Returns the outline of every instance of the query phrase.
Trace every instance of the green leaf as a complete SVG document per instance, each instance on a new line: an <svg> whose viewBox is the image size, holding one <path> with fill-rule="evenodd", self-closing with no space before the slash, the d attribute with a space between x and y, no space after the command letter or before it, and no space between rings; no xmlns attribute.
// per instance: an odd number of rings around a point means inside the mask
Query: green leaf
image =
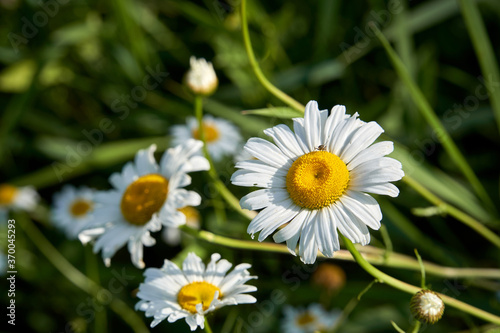
<svg viewBox="0 0 500 333"><path fill-rule="evenodd" d="M247 115L255 115L268 117L272 117L284 119L289 119L299 117L303 117L304 115L303 113L297 110L287 107L272 107L268 108L249 110L245 110L240 113Z"/></svg>

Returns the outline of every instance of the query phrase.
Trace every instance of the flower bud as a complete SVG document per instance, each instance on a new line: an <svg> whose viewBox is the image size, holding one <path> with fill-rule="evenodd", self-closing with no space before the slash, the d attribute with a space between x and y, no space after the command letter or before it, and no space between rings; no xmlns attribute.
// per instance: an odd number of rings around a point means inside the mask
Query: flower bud
<svg viewBox="0 0 500 333"><path fill-rule="evenodd" d="M190 68L186 75L186 83L190 90L196 94L205 96L210 95L215 91L218 85L218 80L211 62L207 62L204 58L196 59L193 55L190 59Z"/></svg>
<svg viewBox="0 0 500 333"><path fill-rule="evenodd" d="M430 290L421 290L414 295L411 299L410 303L410 307L411 311L416 319L424 323L428 323L433 324L440 320L443 314L445 306L442 300L438 295L438 294Z"/></svg>
<svg viewBox="0 0 500 333"><path fill-rule="evenodd" d="M312 274L312 282L320 287L324 288L328 293L332 293L339 290L343 287L345 283L346 277L345 273L342 268L336 265L329 263L321 263L316 271Z"/></svg>

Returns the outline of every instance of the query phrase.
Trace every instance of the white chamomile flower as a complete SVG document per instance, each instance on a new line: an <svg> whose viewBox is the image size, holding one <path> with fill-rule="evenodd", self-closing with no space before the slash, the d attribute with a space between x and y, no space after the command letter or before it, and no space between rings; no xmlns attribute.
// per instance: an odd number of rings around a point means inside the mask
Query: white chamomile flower
<svg viewBox="0 0 500 333"><path fill-rule="evenodd" d="M194 229L200 229L200 215L197 209L193 207L187 206L179 209L178 210L186 216L186 225ZM172 246L176 246L180 244L181 238L181 232L178 228L174 227L164 227L162 233L162 238L168 245Z"/></svg>
<svg viewBox="0 0 500 333"><path fill-rule="evenodd" d="M208 151L214 161L219 161L226 155L234 155L239 149L242 139L237 127L225 119L215 118L210 115L205 115L203 118L203 127ZM173 126L171 131L173 138L173 144L175 145L185 141L190 138L193 138L199 140L199 127L196 118L192 117L187 117L187 125L177 125Z"/></svg>
<svg viewBox="0 0 500 333"><path fill-rule="evenodd" d="M212 64L211 62L208 62L203 58L196 59L196 57L192 56L190 58L190 68L186 75L186 84L194 93L198 95L202 95L206 96L212 94L218 86L218 80Z"/></svg>
<svg viewBox="0 0 500 333"><path fill-rule="evenodd" d="M140 285L137 296L141 299L136 306L136 310L140 310L145 312L146 317L154 317L150 327L155 326L165 319L172 323L184 317L193 332L199 326L204 329L204 316L208 313L227 305L247 304L256 302L255 297L244 293L253 292L258 289L254 286L244 284L249 280L258 278L249 274L250 264L239 264L230 273L226 275L232 264L222 258L218 253L212 254L210 263L205 267L201 259L194 253L189 253L182 266L182 270L167 259L161 269L149 268L145 271L145 282Z"/></svg>
<svg viewBox="0 0 500 333"><path fill-rule="evenodd" d="M18 187L8 184L0 184L0 217L4 223L6 222L8 210L17 210L32 211L36 206L39 200L39 196L35 189L32 186Z"/></svg>
<svg viewBox="0 0 500 333"><path fill-rule="evenodd" d="M133 264L140 268L144 268L143 255L143 246L153 246L156 241L151 237L150 232L159 231L162 226L177 227L186 223L186 216L177 209L187 206L196 206L200 204L202 198L196 193L182 188L191 183L191 178L186 173L209 169L209 162L203 157L198 155L203 142L190 139L183 144L167 150L158 165L154 157L155 145L138 152L135 157L135 163L130 162L125 165L121 173L114 173L109 179L114 188L113 190L98 192L95 196L96 207L94 211L94 221L78 236L83 243L98 237L94 245L94 252L101 251L106 265L110 265L110 259L120 247L128 243L128 247Z"/></svg>
<svg viewBox="0 0 500 333"><path fill-rule="evenodd" d="M93 213L95 204L94 199L95 191L86 187L82 187L78 189L73 186L65 185L62 190L54 195L54 207L52 213L52 217L54 224L62 230L64 230L68 238L73 239L77 237L80 231L90 223L93 219Z"/></svg>
<svg viewBox="0 0 500 333"><path fill-rule="evenodd" d="M283 332L292 333L313 333L319 331L325 332L333 328L340 316L342 311L334 310L330 312L325 311L320 304L312 303L307 309L301 308L296 308L289 306L285 306L283 311L285 316L282 321L281 328Z"/></svg>
<svg viewBox="0 0 500 333"><path fill-rule="evenodd" d="M315 100L306 105L304 118L293 118L294 132L284 125L278 125L263 132L274 140L274 144L261 138L250 138L244 148L257 159L236 163L237 170L231 178L233 185L265 188L252 192L240 200L241 208L252 210L264 209L252 220L247 231L252 235L260 231L258 240L262 241L282 225L288 224L273 235L276 243L285 242L293 255L299 241L299 254L303 263L315 263L318 250L328 257L332 257L335 251L340 249L337 231L354 242L365 245L370 242L370 234L367 226L375 230L379 229L382 216L378 202L366 192L396 197L399 193L398 188L389 182L400 180L404 175L400 161L383 156L393 152L393 143L386 141L372 144L384 130L375 122L365 123L357 118L357 113L352 116L346 115L344 106L334 106L329 116L327 110L320 111Z"/></svg>

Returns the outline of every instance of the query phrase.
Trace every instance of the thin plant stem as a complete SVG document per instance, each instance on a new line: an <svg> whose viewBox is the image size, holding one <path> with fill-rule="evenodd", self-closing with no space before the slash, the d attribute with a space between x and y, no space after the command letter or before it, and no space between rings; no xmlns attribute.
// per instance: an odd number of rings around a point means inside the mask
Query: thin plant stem
<svg viewBox="0 0 500 333"><path fill-rule="evenodd" d="M424 95L413 79L405 66L386 38L378 28L374 24L370 24L373 30L385 49L396 72L409 91L412 98L423 116L436 133L438 138L450 157L464 175L471 185L478 196L490 209L495 210L493 203L486 191L465 158L460 151L437 116Z"/></svg>
<svg viewBox="0 0 500 333"><path fill-rule="evenodd" d="M340 236L347 248L360 266L368 273L381 282L390 286L413 295L414 294L422 289L399 280L382 272L373 266L367 261L363 257L351 241L340 233ZM443 294L437 293L446 305L460 310L476 317L495 324L500 324L500 317L482 310L463 302Z"/></svg>
<svg viewBox="0 0 500 333"><path fill-rule="evenodd" d="M430 202L439 207L443 213L447 213L471 228L481 235L497 247L500 248L500 237L497 235L483 224L469 215L458 209L450 205L443 201L426 188L411 177L407 175L403 177L403 181L409 185L415 190L422 196Z"/></svg>
<svg viewBox="0 0 500 333"><path fill-rule="evenodd" d="M131 327L134 332L141 333L150 332L135 311L128 307L127 303L116 297L112 296L111 292L97 284L82 273L63 257L61 253L49 242L41 232L26 215L17 214L16 220L33 243L54 267L65 277L76 286L98 300L100 294L105 294L110 295L111 299L108 306Z"/></svg>
<svg viewBox="0 0 500 333"><path fill-rule="evenodd" d="M89 278L93 280L96 284L100 284L99 267L97 262L96 255L92 251L90 247L86 247L84 250L85 254L85 258L87 274ZM105 333L108 326L107 323L107 317L106 310L104 307L103 311L97 311L95 315L94 329L95 333Z"/></svg>
<svg viewBox="0 0 500 333"><path fill-rule="evenodd" d="M497 90L495 83L500 81L500 73L497 61L495 59L495 55L483 21L480 14L477 3L471 0L459 0L461 11L464 18L467 29L472 41L473 46L478 59L486 88L488 90L492 108L496 119L498 128L500 129L500 95Z"/></svg>
<svg viewBox="0 0 500 333"><path fill-rule="evenodd" d="M426 278L425 267L422 260L421 256L419 254L417 249L414 249L415 254L419 263L421 270L421 288L424 289L426 288Z"/></svg>
<svg viewBox="0 0 500 333"><path fill-rule="evenodd" d="M421 322L417 320L415 320L415 323L411 332L412 333L418 333L420 329L421 326Z"/></svg>
<svg viewBox="0 0 500 333"><path fill-rule="evenodd" d="M214 234L204 230L197 230L184 225L179 228L183 231L201 240L211 243L237 249L290 254L290 252L285 245L266 242L258 242L234 239ZM361 248L367 261L375 265L411 270L416 271L420 271L420 266L417 260L408 256L392 252L386 260L384 257L385 250L375 248L371 246L363 246ZM500 279L500 269L470 268L457 268L441 266L430 262L423 261L427 274L449 278L483 278ZM340 250L335 252L334 259L349 261L355 260L349 251L345 250ZM319 252L318 256L325 258Z"/></svg>
<svg viewBox="0 0 500 333"><path fill-rule="evenodd" d="M252 47L249 33L247 16L246 5L246 0L242 0L240 9L243 39L246 51L252 68L258 80L269 92L289 106L299 111L304 112L305 107L300 103L285 93L275 86L266 78L261 69L255 57Z"/></svg>
<svg viewBox="0 0 500 333"><path fill-rule="evenodd" d="M198 125L198 132L200 140L203 142L203 146L202 150L205 157L209 162L210 166L208 173L219 194L220 194L231 207L241 215L247 219L253 219L256 215L255 213L247 210L243 210L240 206L239 201L227 188L223 182L221 181L219 177L207 148L206 141L203 124L203 100L202 96L196 95L194 101L195 114L197 119Z"/></svg>
<svg viewBox="0 0 500 333"><path fill-rule="evenodd" d="M207 317L205 315L204 319L205 331L208 333L213 333L213 332L209 324Z"/></svg>

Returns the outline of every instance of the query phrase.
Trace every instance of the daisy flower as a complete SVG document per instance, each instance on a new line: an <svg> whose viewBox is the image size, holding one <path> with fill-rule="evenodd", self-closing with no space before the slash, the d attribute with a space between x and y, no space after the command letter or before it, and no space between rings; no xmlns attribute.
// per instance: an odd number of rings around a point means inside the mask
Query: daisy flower
<svg viewBox="0 0 500 333"><path fill-rule="evenodd" d="M0 184L0 217L5 223L7 218L7 214L9 210L17 210L32 211L36 206L39 200L39 196L35 189L32 186L18 187L8 184Z"/></svg>
<svg viewBox="0 0 500 333"><path fill-rule="evenodd" d="M196 57L192 56L190 58L190 68L186 75L185 81L187 85L194 93L198 95L202 95L206 96L212 94L218 86L218 80L212 64L211 62L208 62L203 58L196 59Z"/></svg>
<svg viewBox="0 0 500 333"><path fill-rule="evenodd" d="M330 312L325 311L320 304L312 303L307 309L301 308L294 308L290 306L284 306L284 317L281 326L283 332L292 333L311 333L319 331L327 331L333 328L340 316L342 311L334 310Z"/></svg>
<svg viewBox="0 0 500 333"><path fill-rule="evenodd" d="M179 209L178 210L186 216L186 225L194 229L200 229L200 215L197 209L193 207L187 206ZM181 231L176 227L164 227L162 233L162 238L168 245L173 246L179 245L181 240Z"/></svg>
<svg viewBox="0 0 500 333"><path fill-rule="evenodd" d="M242 139L237 127L236 127L228 121L220 118L215 118L210 115L205 115L203 118L203 126L207 148L214 161L219 161L226 155L233 155L238 151ZM190 138L199 139L199 127L196 118L192 117L187 117L187 125L177 125L173 126L171 131L173 138L173 144L175 145L185 141Z"/></svg>
<svg viewBox="0 0 500 333"><path fill-rule="evenodd" d="M76 238L81 230L92 221L95 202L94 199L95 191L86 187L82 187L78 189L73 186L67 185L59 192L54 195L54 207L52 213L52 219L55 225L61 229L64 230L68 238L72 239Z"/></svg>
<svg viewBox="0 0 500 333"><path fill-rule="evenodd" d="M182 265L182 270L167 259L161 269L149 268L145 271L145 282L141 284L137 295L141 300L136 305L136 310L140 310L145 312L146 317L154 317L150 327L155 326L166 319L171 323L184 318L192 331L196 330L197 326L204 328L204 316L208 313L227 305L255 303L256 299L252 296L244 293L252 292L258 289L254 286L244 284L249 280L258 278L249 274L250 264L239 264L230 273L226 275L232 264L222 258L218 253L212 254L210 263L205 267L201 259L194 253L189 253Z"/></svg>
<svg viewBox="0 0 500 333"><path fill-rule="evenodd" d="M386 141L371 145L384 130L375 122L365 123L357 118L358 114L346 115L344 106L334 106L329 116L327 110L319 111L316 101L311 101L306 105L304 118L293 118L294 132L284 125L278 125L263 132L274 140L274 144L261 138L250 138L244 148L257 159L236 163L237 170L230 179L234 185L263 188L243 197L240 202L242 208L252 210L263 209L251 222L247 230L250 235L260 232L258 240L262 241L280 227L287 224L273 236L276 243L285 242L293 255L300 238L299 254L303 263L315 263L318 250L328 257L332 257L335 251L340 249L337 230L352 241L366 245L371 240L368 228L379 229L382 216L378 202L366 192L396 197L399 193L398 188L389 182L400 180L404 175L400 162L384 156L393 151L393 143Z"/></svg>
<svg viewBox="0 0 500 333"><path fill-rule="evenodd" d="M83 230L79 236L80 240L85 243L93 239L98 238L94 244L94 252L102 251L102 255L106 265L110 266L110 259L118 249L127 244L133 264L140 268L144 268L143 255L143 246L153 246L156 241L151 237L150 232L159 231L163 226L177 227L186 223L186 216L177 209L187 206L196 206L200 204L202 198L196 193L182 188L191 183L191 179L186 173L209 169L209 163L204 157L197 155L203 142L190 139L183 144L167 150L158 165L154 157L155 145L138 152L135 157L135 163L130 162L125 165L121 173L114 173L109 179L114 189L108 191L98 192L95 196L96 207L94 211L94 221Z"/></svg>

